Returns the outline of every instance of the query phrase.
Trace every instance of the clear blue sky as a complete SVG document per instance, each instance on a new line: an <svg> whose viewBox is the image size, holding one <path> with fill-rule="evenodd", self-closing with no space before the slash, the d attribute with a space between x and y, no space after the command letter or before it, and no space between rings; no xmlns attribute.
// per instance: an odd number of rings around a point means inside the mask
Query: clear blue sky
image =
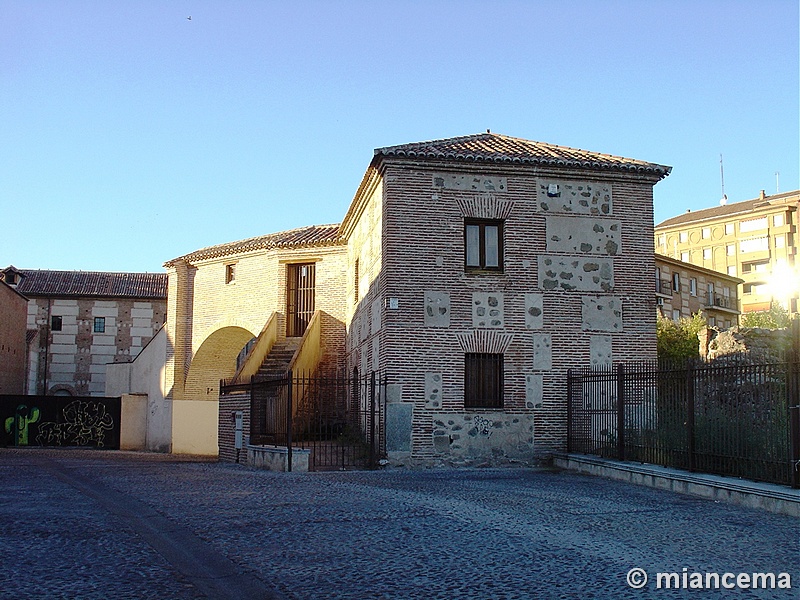
<svg viewBox="0 0 800 600"><path fill-rule="evenodd" d="M719 158L724 155L725 191L732 202L756 197L761 189L774 193L778 171L781 192L799 188L798 2L794 0L414 1L176 1L146 2L0 0L0 205L4 221L0 237L0 267L161 272L163 262L202 247L300 226L338 222L343 217L376 147L491 131L519 137L672 165L674 173L655 187L656 222L686 211L716 205L721 197Z"/></svg>

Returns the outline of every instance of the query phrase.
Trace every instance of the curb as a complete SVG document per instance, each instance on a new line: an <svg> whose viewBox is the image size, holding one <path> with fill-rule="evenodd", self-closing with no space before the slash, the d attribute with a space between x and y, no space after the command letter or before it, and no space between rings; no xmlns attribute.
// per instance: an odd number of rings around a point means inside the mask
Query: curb
<svg viewBox="0 0 800 600"><path fill-rule="evenodd" d="M553 465L559 468L665 490L772 512L800 518L800 491L774 484L756 482L707 474L690 473L649 464L620 462L594 456L560 453L552 454Z"/></svg>

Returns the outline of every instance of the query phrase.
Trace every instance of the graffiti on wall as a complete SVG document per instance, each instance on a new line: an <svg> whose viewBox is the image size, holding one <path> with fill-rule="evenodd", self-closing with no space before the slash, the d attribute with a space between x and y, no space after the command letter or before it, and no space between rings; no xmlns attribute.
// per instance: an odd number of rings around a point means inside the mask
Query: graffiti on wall
<svg viewBox="0 0 800 600"><path fill-rule="evenodd" d="M28 396L20 395L0 395L0 442L0 446L90 446L109 449L120 448L121 398L93 397Z"/></svg>
<svg viewBox="0 0 800 600"><path fill-rule="evenodd" d="M115 426L112 416L108 413L104 404L96 402L80 400L75 400L63 409L63 422L44 422L39 425L36 440L40 445L71 445L104 447L105 434Z"/></svg>
<svg viewBox="0 0 800 600"><path fill-rule="evenodd" d="M29 429L30 425L39 421L40 415L40 410L36 407L29 407L25 404L21 404L16 407L15 415L5 420L5 431L13 436L14 445L19 446L28 445Z"/></svg>

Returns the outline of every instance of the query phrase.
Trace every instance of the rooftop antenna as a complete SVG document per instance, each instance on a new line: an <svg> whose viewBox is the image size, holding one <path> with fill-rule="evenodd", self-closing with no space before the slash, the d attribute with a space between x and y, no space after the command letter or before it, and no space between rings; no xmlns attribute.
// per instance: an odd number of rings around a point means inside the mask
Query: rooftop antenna
<svg viewBox="0 0 800 600"><path fill-rule="evenodd" d="M726 205L728 200L726 193L725 195L724 179L723 156L724 155L720 154L720 167L721 183L722 197L720 201L720 205Z"/></svg>
<svg viewBox="0 0 800 600"><path fill-rule="evenodd" d="M780 193L780 189L779 180L780 172L778 171L775 172L776 180L776 194L779 193Z"/></svg>

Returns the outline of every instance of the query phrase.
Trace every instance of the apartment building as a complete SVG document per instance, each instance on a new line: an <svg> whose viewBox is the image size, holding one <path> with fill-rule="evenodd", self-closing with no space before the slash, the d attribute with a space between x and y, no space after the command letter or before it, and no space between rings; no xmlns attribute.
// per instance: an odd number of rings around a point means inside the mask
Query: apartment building
<svg viewBox="0 0 800 600"><path fill-rule="evenodd" d="M656 273L656 299L657 311L660 316L676 320L701 312L705 315L708 325L728 328L738 324L739 315L738 288L743 283L742 279L678 260L656 253L655 257Z"/></svg>
<svg viewBox="0 0 800 600"><path fill-rule="evenodd" d="M739 285L739 307L742 312L768 310L774 301L793 313L797 313L800 293L800 264L798 260L798 206L800 202L800 190L768 196L762 191L758 198L686 213L666 220L655 227L655 251L661 255L742 279Z"/></svg>

